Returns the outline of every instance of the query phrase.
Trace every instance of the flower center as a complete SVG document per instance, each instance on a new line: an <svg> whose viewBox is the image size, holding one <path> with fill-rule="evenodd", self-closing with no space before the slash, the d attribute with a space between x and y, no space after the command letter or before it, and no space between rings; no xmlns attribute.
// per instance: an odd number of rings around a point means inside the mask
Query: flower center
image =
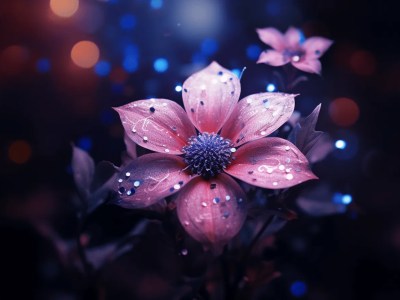
<svg viewBox="0 0 400 300"><path fill-rule="evenodd" d="M232 153L236 151L236 148L233 148L230 140L222 138L220 135L216 134L203 133L189 138L187 146L183 147L184 159L188 166L194 174L198 174L206 178L211 178L222 172L232 161Z"/></svg>
<svg viewBox="0 0 400 300"><path fill-rule="evenodd" d="M305 54L304 51L300 50L290 50L288 49L284 51L284 56L285 56L291 60L291 61L295 62L299 62Z"/></svg>

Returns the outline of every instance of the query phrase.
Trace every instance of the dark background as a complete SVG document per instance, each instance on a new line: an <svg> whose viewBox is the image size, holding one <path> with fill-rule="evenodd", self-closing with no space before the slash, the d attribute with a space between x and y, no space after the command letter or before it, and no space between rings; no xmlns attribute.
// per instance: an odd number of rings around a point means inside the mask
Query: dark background
<svg viewBox="0 0 400 300"><path fill-rule="evenodd" d="M172 0L156 1L134 0L81 0L79 11L70 18L61 18L53 14L46 0L2 0L0 4L0 170L1 177L0 228L2 242L0 248L1 294L43 299L75 299L83 297L75 274L63 271L49 242L38 233L36 224L47 224L63 237L72 238L76 229L76 199L70 164L72 142L91 153L95 161L108 160L119 166L121 153L124 149L122 126L112 108L134 100L156 97L171 99L181 103L180 94L173 89L193 72L215 60L228 69L240 69L247 67L242 79L242 96L265 90L267 83L274 83L273 67L255 64L259 51L268 48L258 39L255 29L272 26L284 31L291 25L301 28L307 36L324 36L334 40L334 44L322 58L322 76L310 75L309 80L297 88L296 110L307 116L317 104L323 103L318 128L328 132L334 140L343 139L348 144L344 150L336 149L313 169L316 174L338 192L351 195L353 200L343 213L314 218L303 213L294 203L291 208L299 212L299 219L291 222L276 235L278 269L283 275L271 283L267 291L268 299L295 299L296 295L289 291L294 281L302 281L307 290L299 296L305 299L400 299L400 199L398 190L400 182L399 136L400 66L400 26L396 1L306 1L284 0L228 1ZM107 63L88 69L80 68L71 61L70 52L74 44L82 40L94 41L100 50L100 60ZM353 99L359 108L359 119L346 126L342 126L330 118L329 109L335 99L342 97ZM160 74L153 67L153 62L160 57L168 59L168 69ZM113 226L119 229L118 220L104 221L112 236ZM126 292L127 298L142 297ZM111 216L116 208L108 208ZM103 214L104 220L108 217L107 210Z"/></svg>

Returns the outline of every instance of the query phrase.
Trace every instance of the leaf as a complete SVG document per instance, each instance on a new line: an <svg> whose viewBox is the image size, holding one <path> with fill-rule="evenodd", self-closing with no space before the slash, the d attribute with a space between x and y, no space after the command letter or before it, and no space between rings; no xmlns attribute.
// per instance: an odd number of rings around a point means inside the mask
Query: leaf
<svg viewBox="0 0 400 300"><path fill-rule="evenodd" d="M79 191L84 197L88 197L95 170L94 162L90 155L85 151L73 145L72 162L72 167L74 180L77 187Z"/></svg>
<svg viewBox="0 0 400 300"><path fill-rule="evenodd" d="M124 136L124 141L126 148L126 153L125 151L122 155L122 166L129 164L129 162L136 158L137 158L137 152L136 150L137 146L135 142L131 139L130 138L125 131Z"/></svg>
<svg viewBox="0 0 400 300"><path fill-rule="evenodd" d="M328 134L321 131L316 131L315 129L321 107L320 103L313 111L311 114L299 122L295 127L289 136L288 139L298 147L301 152L306 156L310 163L314 163L322 160L332 151L333 147L332 142Z"/></svg>

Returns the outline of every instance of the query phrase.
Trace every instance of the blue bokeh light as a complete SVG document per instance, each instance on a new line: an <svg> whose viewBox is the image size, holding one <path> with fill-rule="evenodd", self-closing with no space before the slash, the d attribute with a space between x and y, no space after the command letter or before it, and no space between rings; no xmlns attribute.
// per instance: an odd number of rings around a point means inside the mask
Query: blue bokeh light
<svg viewBox="0 0 400 300"><path fill-rule="evenodd" d="M175 91L177 92L181 92L182 90L182 86L179 84L178 83L175 87Z"/></svg>
<svg viewBox="0 0 400 300"><path fill-rule="evenodd" d="M136 25L136 19L134 15L130 14L125 14L121 16L120 19L119 23L121 28L126 30L130 30L134 28Z"/></svg>
<svg viewBox="0 0 400 300"><path fill-rule="evenodd" d="M81 137L77 142L77 146L82 149L86 151L90 151L92 147L92 139L89 137Z"/></svg>
<svg viewBox="0 0 400 300"><path fill-rule="evenodd" d="M266 91L270 92L274 92L276 90L276 86L272 83L268 83L270 84L267 84L266 89Z"/></svg>
<svg viewBox="0 0 400 300"><path fill-rule="evenodd" d="M201 51L204 55L208 56L212 55L216 53L219 47L219 46L216 40L208 38L206 39L204 39L201 45Z"/></svg>
<svg viewBox="0 0 400 300"><path fill-rule="evenodd" d="M138 69L139 63L139 51L137 46L133 44L128 44L128 45L124 47L124 51L125 57L124 57L122 65L124 69L125 70L129 73L133 73L134 72Z"/></svg>
<svg viewBox="0 0 400 300"><path fill-rule="evenodd" d="M168 60L164 58L158 58L154 61L153 66L155 71L159 73L163 73L163 72L167 71L167 70L169 66Z"/></svg>
<svg viewBox="0 0 400 300"><path fill-rule="evenodd" d="M207 64L207 58L203 53L199 51L200 52L195 52L192 56L192 62L195 64L203 64L203 65Z"/></svg>
<svg viewBox="0 0 400 300"><path fill-rule="evenodd" d="M352 202L352 196L349 194L344 194L337 192L335 193L334 193L332 198L332 202L337 204L348 205Z"/></svg>
<svg viewBox="0 0 400 300"><path fill-rule="evenodd" d="M36 68L38 72L43 73L49 72L51 68L51 64L48 58L42 58L38 60L36 64Z"/></svg>
<svg viewBox="0 0 400 300"><path fill-rule="evenodd" d="M249 45L246 49L246 53L247 57L251 60L257 60L259 56L262 51L262 50L258 45L252 44L253 45Z"/></svg>
<svg viewBox="0 0 400 300"><path fill-rule="evenodd" d="M105 61L99 61L95 66L94 70L97 75L102 76L100 77L106 76L110 73L111 69L111 64L109 62Z"/></svg>
<svg viewBox="0 0 400 300"><path fill-rule="evenodd" d="M297 297L301 297L305 295L307 291L307 287L305 283L302 281L295 281L291 284L290 288L290 292L291 292L293 296Z"/></svg>
<svg viewBox="0 0 400 300"><path fill-rule="evenodd" d="M346 141L342 140L337 140L335 143L335 147L338 149L343 150L345 149L347 145Z"/></svg>
<svg viewBox="0 0 400 300"><path fill-rule="evenodd" d="M163 5L163 0L151 0L150 3L151 8L156 9L160 9Z"/></svg>
<svg viewBox="0 0 400 300"><path fill-rule="evenodd" d="M271 0L267 2L266 7L267 13L272 16L278 16L281 12L282 9L281 4L279 0Z"/></svg>

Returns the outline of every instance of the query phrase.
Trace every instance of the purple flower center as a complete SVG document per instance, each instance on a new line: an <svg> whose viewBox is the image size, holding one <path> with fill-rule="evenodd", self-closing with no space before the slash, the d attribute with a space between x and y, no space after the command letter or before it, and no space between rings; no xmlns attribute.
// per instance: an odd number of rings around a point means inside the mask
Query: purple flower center
<svg viewBox="0 0 400 300"><path fill-rule="evenodd" d="M215 176L222 172L232 161L232 153L236 151L236 148L232 147L232 142L228 139L223 139L220 135L216 134L203 133L196 136L193 136L189 138L187 146L183 147L184 159L188 166L194 174L200 175L207 179Z"/></svg>

